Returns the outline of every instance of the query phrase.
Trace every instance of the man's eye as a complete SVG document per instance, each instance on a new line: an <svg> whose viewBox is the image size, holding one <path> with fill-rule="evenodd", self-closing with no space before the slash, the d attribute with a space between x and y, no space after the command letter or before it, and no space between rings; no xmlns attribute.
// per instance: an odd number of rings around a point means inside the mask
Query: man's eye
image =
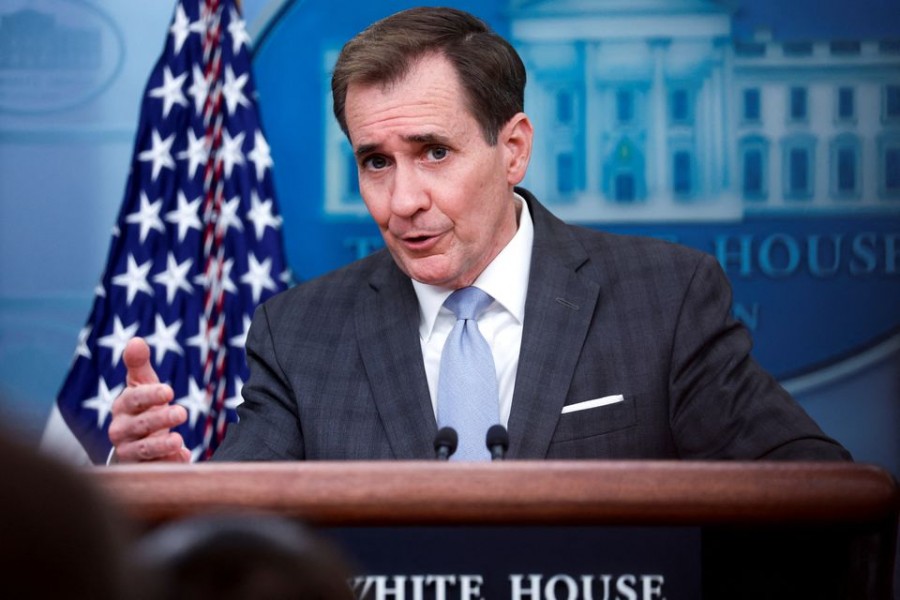
<svg viewBox="0 0 900 600"><path fill-rule="evenodd" d="M442 160L447 157L448 152L447 148L441 147L435 147L429 149L427 153L428 159L431 160L438 161Z"/></svg>
<svg viewBox="0 0 900 600"><path fill-rule="evenodd" d="M389 164L386 158L382 156L372 156L364 159L363 163L363 167L375 170L379 170L384 168Z"/></svg>

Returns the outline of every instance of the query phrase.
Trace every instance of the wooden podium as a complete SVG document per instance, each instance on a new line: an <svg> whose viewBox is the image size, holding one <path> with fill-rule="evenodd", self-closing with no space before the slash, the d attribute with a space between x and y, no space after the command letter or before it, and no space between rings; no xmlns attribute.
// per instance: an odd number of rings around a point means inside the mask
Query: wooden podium
<svg viewBox="0 0 900 600"><path fill-rule="evenodd" d="M93 469L92 475L141 527L152 527L169 520L214 512L255 511L297 518L317 527L515 526L697 527L702 533L703 598L740 597L891 598L900 494L892 476L877 467L839 463L579 461L511 461L496 464L418 462L335 462L117 466Z"/></svg>

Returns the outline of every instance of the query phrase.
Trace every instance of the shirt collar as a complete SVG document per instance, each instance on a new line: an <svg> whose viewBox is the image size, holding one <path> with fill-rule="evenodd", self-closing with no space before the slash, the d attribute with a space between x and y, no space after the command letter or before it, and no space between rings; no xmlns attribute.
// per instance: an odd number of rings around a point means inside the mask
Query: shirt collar
<svg viewBox="0 0 900 600"><path fill-rule="evenodd" d="M524 318L524 312L534 235L533 223L527 203L516 193L515 198L521 208L517 232L506 246L478 277L473 284L490 295L522 325ZM426 284L413 280L412 282L419 302L420 314L419 332L422 340L430 339L436 320L444 302L453 290Z"/></svg>

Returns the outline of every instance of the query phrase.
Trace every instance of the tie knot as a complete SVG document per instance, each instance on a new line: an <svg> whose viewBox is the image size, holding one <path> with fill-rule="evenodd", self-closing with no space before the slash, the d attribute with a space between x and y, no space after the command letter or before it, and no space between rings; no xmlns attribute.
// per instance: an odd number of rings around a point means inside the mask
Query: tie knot
<svg viewBox="0 0 900 600"><path fill-rule="evenodd" d="M490 305L493 300L491 296L482 290L476 287L465 287L455 291L445 300L444 305L455 314L458 320L463 319L475 319Z"/></svg>

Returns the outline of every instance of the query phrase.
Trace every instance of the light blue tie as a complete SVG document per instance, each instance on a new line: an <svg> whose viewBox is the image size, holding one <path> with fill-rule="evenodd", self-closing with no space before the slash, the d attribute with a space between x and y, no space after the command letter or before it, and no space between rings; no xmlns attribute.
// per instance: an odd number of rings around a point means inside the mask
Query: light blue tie
<svg viewBox="0 0 900 600"><path fill-rule="evenodd" d="M478 329L476 319L494 300L486 292L474 287L467 287L454 291L443 304L456 315L457 321L446 340L442 353L438 389L438 427L450 426L457 430L459 438L458 449L450 460L490 460L490 454L485 443L486 433L490 426L499 423L499 394L495 368L490 347Z"/></svg>

